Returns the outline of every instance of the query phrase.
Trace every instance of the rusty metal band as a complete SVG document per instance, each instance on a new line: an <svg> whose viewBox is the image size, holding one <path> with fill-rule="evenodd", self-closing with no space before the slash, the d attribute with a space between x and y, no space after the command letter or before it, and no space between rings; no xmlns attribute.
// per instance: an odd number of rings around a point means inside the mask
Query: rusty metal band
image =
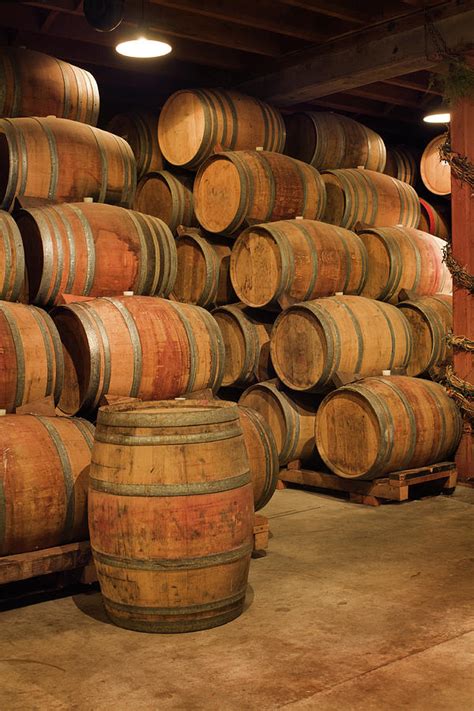
<svg viewBox="0 0 474 711"><path fill-rule="evenodd" d="M404 258L398 241L391 232L385 234L380 229L377 233L386 250L389 260L389 274L387 284L378 298L389 301L398 291L403 271L404 262ZM395 227L391 229L399 234L406 243L407 241L416 252L416 248L412 241L405 238L405 236Z"/></svg>
<svg viewBox="0 0 474 711"><path fill-rule="evenodd" d="M108 134L117 144L122 164L122 172L123 178L122 183L122 189L120 203L123 206L129 206L131 200L130 196L131 186L131 173L130 166L126 152L123 151L124 146L130 146L124 139L114 134Z"/></svg>
<svg viewBox="0 0 474 711"><path fill-rule="evenodd" d="M230 305L220 307L213 312L213 318L216 313L228 314L237 325L241 332L245 344L243 360L239 375L235 382L241 382L246 383L249 376L255 375L256 364L258 360L259 350L259 340L252 323L250 327L242 316L241 310Z"/></svg>
<svg viewBox="0 0 474 711"><path fill-rule="evenodd" d="M245 587L237 593L227 598L222 599L207 603L185 606L177 608L167 607L157 607L139 606L116 602L105 596L103 596L104 601L109 608L116 611L146 615L175 616L180 616L188 614L193 614L221 609L244 601L246 592Z"/></svg>
<svg viewBox="0 0 474 711"><path fill-rule="evenodd" d="M119 299L112 297L104 297L104 299L113 305L119 312L122 317L129 334L130 342L132 347L133 359L133 374L132 381L129 393L129 397L137 397L139 392L142 378L143 357L140 336L135 322L132 315ZM103 392L108 392L108 382L107 387Z"/></svg>
<svg viewBox="0 0 474 711"><path fill-rule="evenodd" d="M98 320L91 307L86 302L70 304L67 308L77 316L85 332L89 348L89 381L86 392L81 403L81 409L87 410L91 410L97 405L100 400L101 396L107 392L105 387L106 375L110 379L110 348L107 335L100 319ZM101 350L103 349L104 368L101 365ZM102 373L104 376L102 387L100 385ZM108 358L108 369L106 373L107 363Z"/></svg>
<svg viewBox="0 0 474 711"><path fill-rule="evenodd" d="M0 312L2 312L9 327L14 346L17 369L15 403L15 408L23 404L23 399L25 387L25 354L21 334L16 323L15 319L11 316L7 302L0 302ZM26 305L24 309L29 309Z"/></svg>
<svg viewBox="0 0 474 711"><path fill-rule="evenodd" d="M192 392L194 387L196 378L198 361L198 354L194 335L191 324L188 319L184 314L184 309L179 306L172 301L169 301L168 304L176 313L184 329L187 338L189 349L189 375L187 385L185 392Z"/></svg>
<svg viewBox="0 0 474 711"><path fill-rule="evenodd" d="M357 341L358 349L357 359L354 368L354 373L359 373L361 368L364 355L364 342L360 325L360 322L353 312L349 305L346 302L339 298L335 297L342 308L348 315L353 326Z"/></svg>
<svg viewBox="0 0 474 711"><path fill-rule="evenodd" d="M66 512L63 529L63 538L65 542L71 541L74 535L75 511L75 493L74 489L75 481L70 459L65 445L59 433L53 425L53 419L37 415L36 419L42 424L48 433L53 443L58 455L64 480L65 488Z"/></svg>
<svg viewBox="0 0 474 711"><path fill-rule="evenodd" d="M101 409L98 415L98 424L113 427L132 427L136 428L157 427L184 427L210 425L239 421L237 404L217 406L213 400L204 407L194 405L195 401L189 400L186 408L173 401L153 402L148 415L144 409L140 409L139 415L134 409L122 411L113 408L108 411L106 407ZM172 404L173 407L164 407Z"/></svg>
<svg viewBox="0 0 474 711"><path fill-rule="evenodd" d="M152 633L170 634L187 632L200 631L211 629L229 622L239 617L243 609L244 599L242 603L234 608L219 615L208 616L195 619L179 619L173 622L171 619L163 621L157 620L148 621L131 617L120 617L111 610L109 614L116 624L126 629L148 633ZM106 600L105 604L107 608Z"/></svg>
<svg viewBox="0 0 474 711"><path fill-rule="evenodd" d="M393 391L401 402L404 408L410 424L409 431L411 435L408 447L403 461L397 468L401 470L409 466L413 459L417 441L417 430L415 414L413 409L407 398L400 387L396 386L391 378L384 378L384 385Z"/></svg>
<svg viewBox="0 0 474 711"><path fill-rule="evenodd" d="M35 295L32 296L35 302L44 304L53 303L56 294L49 295L49 288L51 284L54 254L52 235L48 225L43 216L43 212L41 208L34 208L25 211L33 218L39 228L41 245L43 254L43 265L39 287ZM56 273L59 274L59 269Z"/></svg>
<svg viewBox="0 0 474 711"><path fill-rule="evenodd" d="M334 226L334 233L338 236L344 252L346 265L345 273L346 275L344 284L342 290L344 294L347 291L352 273L352 260L350 251L347 243L347 239L344 233L341 228ZM359 288L365 283L365 279L359 283ZM363 260L363 254L361 249L360 252L361 260ZM360 243L360 238L357 238L359 241ZM364 257L366 253L365 251ZM366 261L364 264L366 265Z"/></svg>
<svg viewBox="0 0 474 711"><path fill-rule="evenodd" d="M199 307L193 307L198 309L207 326L208 333L211 341L213 344L211 348L211 367L209 377L210 386L214 391L221 386L224 375L225 361L225 347L221 333L217 323L210 313L206 310Z"/></svg>
<svg viewBox="0 0 474 711"><path fill-rule="evenodd" d="M259 499L255 503L255 511L263 508L270 499L276 487L278 479L277 473L279 469L278 453L276 449L275 442L270 429L265 420L259 418L257 412L251 408L243 405L239 408L244 410L247 416L253 424L263 447L265 459L265 481L263 490Z"/></svg>
<svg viewBox="0 0 474 711"><path fill-rule="evenodd" d="M208 93L214 97L222 112L224 131L224 135L227 136L228 128L228 123L225 108L225 101L227 104L231 117L231 134L229 138L228 146L230 150L234 150L237 143L239 123L237 113L237 111L232 98L229 93L223 90L219 91L208 90Z"/></svg>
<svg viewBox="0 0 474 711"><path fill-rule="evenodd" d="M205 495L224 492L240 488L251 483L249 470L239 476L213 481L163 485L157 484L127 484L105 481L90 477L89 484L93 490L108 494L119 496L142 497L171 497Z"/></svg>
<svg viewBox="0 0 474 711"><path fill-rule="evenodd" d="M56 367L55 358L53 361L53 355L51 347L50 335L40 310L35 307L30 307L30 313L40 332L44 347L44 354L46 359L47 375L47 380L44 395L46 396L52 394L53 390L53 382L55 385Z"/></svg>
<svg viewBox="0 0 474 711"><path fill-rule="evenodd" d="M96 263L95 243L91 227L81 208L73 204L68 204L68 208L74 212L81 224L86 245L87 263L84 289L83 290L83 295L89 295L94 283Z"/></svg>
<svg viewBox="0 0 474 711"><path fill-rule="evenodd" d="M63 84L63 94L64 102L62 116L64 118L71 118L70 114L71 112L71 103L70 96L69 83L64 72L63 63L60 59L55 59L61 75ZM76 119L77 121L77 114Z"/></svg>
<svg viewBox="0 0 474 711"><path fill-rule="evenodd" d="M169 234L174 244L174 239L167 225L162 221L155 217L139 213L142 220L149 225L150 232L153 236L153 243L155 258L155 274L151 294L156 295L164 295L165 285L168 289L170 276L172 269L171 261L168 254L165 253L165 246L161 238L161 233L165 234L167 241Z"/></svg>
<svg viewBox="0 0 474 711"><path fill-rule="evenodd" d="M77 260L76 249L76 245L73 232L70 223L65 214L65 207L60 207L52 205L49 209L55 213L64 228L68 247L69 265L69 271L66 283L64 289L65 293L78 293L72 291L76 276L76 266ZM60 248L61 243L59 235L58 238L58 248ZM61 262L61 272L63 268L63 266ZM58 265L58 271L60 268L58 263Z"/></svg>
<svg viewBox="0 0 474 711"><path fill-rule="evenodd" d="M275 301L291 287L295 277L295 259L293 250L285 233L279 230L275 223L259 228L272 236L280 252L280 282L277 290L273 296L272 301ZM242 236L242 241L245 241L245 232Z"/></svg>
<svg viewBox="0 0 474 711"><path fill-rule="evenodd" d="M15 269L14 280L11 289L10 299L14 301L18 300L20 296L25 274L25 260L23 244L20 232L16 223L12 219L11 226L11 234L12 242L14 247L13 251L15 256Z"/></svg>
<svg viewBox="0 0 474 711"><path fill-rule="evenodd" d="M49 298L45 295L45 304L50 305L54 302L60 290L64 266L64 251L61 237L54 218L54 212L51 220L51 212L48 208L40 209L36 212L36 219L40 226L40 232L43 232L43 229L48 231L50 236L53 235L54 239L51 239L52 254L50 256L50 264L49 262L50 272L45 285L47 292L50 291ZM51 278L54 261L54 255L56 252L56 269L54 283L51 285ZM48 227L47 215L49 219L50 226Z"/></svg>
<svg viewBox="0 0 474 711"><path fill-rule="evenodd" d="M49 332L54 351L56 376L55 377L55 385L54 396L55 402L58 402L63 388L64 380L64 361L63 348L59 333L53 320L43 309L32 307L36 310L39 316L44 322Z"/></svg>
<svg viewBox="0 0 474 711"><path fill-rule="evenodd" d="M339 368L341 357L341 343L338 325L331 313L326 309L324 300L318 300L318 304L309 302L298 305L294 308L300 310L308 311L315 316L322 329L326 343L327 355L322 371L318 380L314 387L316 388L324 388L328 383L330 379ZM283 318L286 312L283 312L277 319Z"/></svg>
<svg viewBox="0 0 474 711"><path fill-rule="evenodd" d="M129 144L125 140L118 136L114 136L115 140L120 144L120 152L123 159L125 175L124 178L125 189L124 187L125 197L122 193L122 203L126 208L131 207L136 192L137 180L137 165L135 157Z"/></svg>
<svg viewBox="0 0 474 711"><path fill-rule="evenodd" d="M178 266L176 242L172 233L168 226L164 222L161 227L161 228L165 236L168 248L168 254L165 261L168 263L169 271L166 285L162 285L161 290L163 297L167 298L173 290L177 276ZM146 216L148 220L152 219L148 216Z"/></svg>
<svg viewBox="0 0 474 711"><path fill-rule="evenodd" d="M218 432L190 433L181 435L177 434L169 435L143 436L95 432L95 441L107 444L111 444L123 446L137 446L188 445L200 443L212 443L242 436L242 431L238 422L234 427Z"/></svg>
<svg viewBox="0 0 474 711"><path fill-rule="evenodd" d="M58 158L56 140L52 131L48 124L48 119L38 119L34 119L38 123L46 136L51 160L51 170L49 187L47 196L49 200L53 200L56 196L58 179Z"/></svg>
<svg viewBox="0 0 474 711"><path fill-rule="evenodd" d="M216 297L218 288L219 262L216 253L212 247L207 241L197 234L187 234L182 236L187 239L191 239L199 248L204 258L205 266L205 283L198 302L202 306L206 306L212 303Z"/></svg>
<svg viewBox="0 0 474 711"><path fill-rule="evenodd" d="M138 261L137 278L132 290L137 294L153 294L152 286L156 281L158 271L157 266L156 250L157 242L156 235L152 234L151 231L145 221L141 219L141 213L136 213L132 210L127 210L126 215L134 225L136 234L140 244L140 251L138 255ZM160 270L163 266L164 260L160 259ZM152 257L152 251L151 246L154 246L154 260Z"/></svg>
<svg viewBox="0 0 474 711"><path fill-rule="evenodd" d="M1 196L0 208L8 211L10 209L14 199L18 193L19 173L19 157L21 154L22 160L22 166L26 155L26 151L18 151L18 136L22 129L15 129L13 124L7 119L0 119L0 130L5 136L7 141L9 152L9 169L7 186L3 197Z"/></svg>
<svg viewBox="0 0 474 711"><path fill-rule="evenodd" d="M84 79L84 83L86 86L86 91L87 97L86 108L84 112L84 116L81 116L81 102L80 100L81 94L79 86L78 76L84 77L84 70L77 67L71 65L74 79L74 83L76 88L76 120L81 121L85 123L89 123L88 119L89 117L88 113L89 104L89 100L87 87L87 83Z"/></svg>
<svg viewBox="0 0 474 711"><path fill-rule="evenodd" d="M311 298L319 275L319 262L318 251L310 234L306 228L299 221L294 225L304 237L311 257L312 272L309 285L302 300L307 300ZM350 258L349 263L350 265Z"/></svg>
<svg viewBox="0 0 474 711"><path fill-rule="evenodd" d="M7 301L10 289L10 282L12 271L12 267L13 255L12 251L11 240L14 236L8 224L5 224L5 228L0 228L0 235L2 238L4 249L4 273L3 284L0 290L0 298ZM0 214L0 221L5 223L9 218L2 218ZM16 279L18 274L18 268L16 271ZM18 245L14 245L18 248Z"/></svg>
<svg viewBox="0 0 474 711"><path fill-rule="evenodd" d="M206 556L198 557L174 559L159 558L157 559L132 559L103 553L98 551L93 547L92 548L94 559L101 564L119 568L137 570L153 571L174 570L182 571L212 567L236 562L251 554L253 548L252 544L248 544L233 550Z"/></svg>
<svg viewBox="0 0 474 711"><path fill-rule="evenodd" d="M101 134L100 129L96 129L91 127L90 130L95 140L97 146L101 167L101 173L99 193L97 198L97 202L104 203L106 199L108 191L108 168L107 157L100 139ZM114 134L108 134L111 136Z"/></svg>
<svg viewBox="0 0 474 711"><path fill-rule="evenodd" d="M94 441L94 426L89 422L80 418L75 418L71 420L75 425L81 433L86 443L91 451Z"/></svg>

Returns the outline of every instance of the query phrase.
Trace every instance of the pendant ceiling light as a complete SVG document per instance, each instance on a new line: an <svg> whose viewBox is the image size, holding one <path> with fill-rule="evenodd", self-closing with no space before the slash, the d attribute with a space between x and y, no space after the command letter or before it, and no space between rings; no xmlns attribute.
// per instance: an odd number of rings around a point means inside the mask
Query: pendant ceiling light
<svg viewBox="0 0 474 711"><path fill-rule="evenodd" d="M167 43L160 41L151 39L146 37L145 11L144 0L142 0L141 7L141 21L139 27L139 32L136 38L119 43L116 47L116 51L120 54L128 57L141 58L153 58L163 56L168 54L172 51L172 47Z"/></svg>
<svg viewBox="0 0 474 711"><path fill-rule="evenodd" d="M427 123L449 123L451 118L449 106L444 103L439 103L423 117L423 121Z"/></svg>

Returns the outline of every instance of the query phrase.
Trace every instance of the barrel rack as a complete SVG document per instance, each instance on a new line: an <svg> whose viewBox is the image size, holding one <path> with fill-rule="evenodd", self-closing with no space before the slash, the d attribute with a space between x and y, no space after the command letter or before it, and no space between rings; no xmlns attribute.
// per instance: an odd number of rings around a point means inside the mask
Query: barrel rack
<svg viewBox="0 0 474 711"><path fill-rule="evenodd" d="M369 481L360 479L347 479L326 471L314 471L302 468L300 460L296 460L289 463L280 473L278 488L282 489L290 485L296 485L331 493L340 492L348 494L349 501L377 507L383 503L394 502L403 502L414 498L440 494L450 495L454 492L457 482L457 472L454 462L442 462L429 466L395 472Z"/></svg>

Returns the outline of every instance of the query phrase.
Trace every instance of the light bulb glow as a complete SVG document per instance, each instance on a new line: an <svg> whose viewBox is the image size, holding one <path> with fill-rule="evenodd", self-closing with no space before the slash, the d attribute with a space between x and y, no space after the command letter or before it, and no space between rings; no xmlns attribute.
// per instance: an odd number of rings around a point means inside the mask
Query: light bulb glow
<svg viewBox="0 0 474 711"><path fill-rule="evenodd" d="M116 51L120 54L128 57L141 58L152 58L166 55L172 51L172 47L168 44L160 41L147 39L148 38L142 36L135 39L119 43L116 47Z"/></svg>
<svg viewBox="0 0 474 711"><path fill-rule="evenodd" d="M449 123L451 117L449 112L433 112L424 116L423 121L429 123Z"/></svg>

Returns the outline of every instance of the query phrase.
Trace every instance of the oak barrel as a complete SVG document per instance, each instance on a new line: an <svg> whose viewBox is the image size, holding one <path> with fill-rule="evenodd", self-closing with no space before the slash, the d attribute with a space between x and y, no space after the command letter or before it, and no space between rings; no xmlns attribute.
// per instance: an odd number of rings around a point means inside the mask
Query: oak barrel
<svg viewBox="0 0 474 711"><path fill-rule="evenodd" d="M277 380L273 379L253 385L246 390L239 399L239 406L247 407L258 412L268 425L273 435L281 466L295 459L300 459L305 461L314 460L317 455L314 440L315 415L320 399L313 397L309 398L297 393L290 392L280 386Z"/></svg>
<svg viewBox="0 0 474 711"><path fill-rule="evenodd" d="M367 278L361 295L396 304L399 292L404 289L420 296L452 291L452 282L449 270L443 262L442 241L432 235L413 228L401 227L381 227L365 229L358 234L367 248L368 258Z"/></svg>
<svg viewBox="0 0 474 711"><path fill-rule="evenodd" d="M16 197L21 199L23 207L27 200L41 201L56 202L73 202L89 196L96 202L104 202L129 207L133 201L136 185L136 163L130 147L123 139L105 131L74 121L52 117L42 118L24 118L0 119L0 209L10 209Z"/></svg>
<svg viewBox="0 0 474 711"><path fill-rule="evenodd" d="M283 152L285 140L285 128L280 112L262 101L237 92L212 89L186 89L177 92L170 96L163 107L159 118L158 131L159 144L163 155L170 164L183 168L195 170L212 154L216 146L220 146L229 151L261 148L265 150Z"/></svg>
<svg viewBox="0 0 474 711"><path fill-rule="evenodd" d="M158 117L154 113L143 111L116 114L110 121L107 126L108 131L121 137L128 142L136 159L138 179L150 172L163 170L164 166L163 158L159 147L157 133Z"/></svg>
<svg viewBox="0 0 474 711"><path fill-rule="evenodd" d="M105 394L141 398L164 399L208 388L217 389L221 383L224 363L224 347L217 323L207 311L196 306L176 303L155 297L138 296L106 297L58 307L52 313L62 341L65 360L65 383L59 406L63 412L70 414L94 412Z"/></svg>
<svg viewBox="0 0 474 711"><path fill-rule="evenodd" d="M462 419L457 407L441 385L426 380L401 376L370 378L339 388L328 395L322 403L316 416L315 438L321 456L329 468L336 474L345 478L364 479L373 479L391 472L424 466L449 459L454 453L460 438L462 429Z"/></svg>
<svg viewBox="0 0 474 711"><path fill-rule="evenodd" d="M81 203L56 205L20 211L17 218L24 246L29 287L30 301L39 305L49 306L57 303L63 293L88 296L122 295L124 291L132 291L136 294L168 296L173 288L177 269L177 257L174 239L168 227L159 219L116 206L85 202Z"/></svg>
<svg viewBox="0 0 474 711"><path fill-rule="evenodd" d="M165 222L174 233L180 225L191 226L198 224L194 214L193 187L193 178L188 175L172 173L168 171L161 171L148 173L139 181L134 202L134 209L159 218Z"/></svg>
<svg viewBox="0 0 474 711"><path fill-rule="evenodd" d="M253 490L255 512L267 504L273 495L278 481L279 467L279 459L275 441L271 430L264 418L257 411L239 404L240 422L243 432Z"/></svg>
<svg viewBox="0 0 474 711"><path fill-rule="evenodd" d="M212 233L232 234L248 225L294 218L298 216L316 220L323 214L326 203L326 191L321 177L316 169L302 162L280 154L263 151L237 151L216 154L208 159L201 167L197 174L194 185L195 212L200 225L206 230Z"/></svg>
<svg viewBox="0 0 474 711"><path fill-rule="evenodd" d="M59 399L63 385L64 365L60 339L56 328L50 316L41 309L23 304L0 301L0 340L1 348L0 369L0 408L13 412L17 407L40 400L52 394L56 403Z"/></svg>
<svg viewBox="0 0 474 711"><path fill-rule="evenodd" d="M405 367L409 359L412 345L409 326L403 314L394 306L360 296L336 296L301 303L291 307L278 316L272 332L270 345L272 362L278 377L286 385L294 390L320 392L332 385L333 378L338 372L350 374L374 375L386 370Z"/></svg>
<svg viewBox="0 0 474 711"><path fill-rule="evenodd" d="M446 139L446 135L443 134L432 139L423 151L420 164L420 172L422 180L426 188L431 192L437 195L450 195L451 191L451 169L449 163L440 157L440 149Z"/></svg>
<svg viewBox="0 0 474 711"><path fill-rule="evenodd" d="M390 176L368 170L341 169L324 171L321 176L325 184L327 195L326 208L322 218L324 222L338 225L351 229L358 223L370 226L400 225L417 228L420 217L420 208L418 196L413 187Z"/></svg>
<svg viewBox="0 0 474 711"><path fill-rule="evenodd" d="M8 118L38 116L54 116L96 126L99 114L99 93L97 84L92 74L83 69L45 54L24 48L2 47L0 51L0 73L2 88L0 95L0 117Z"/></svg>
<svg viewBox="0 0 474 711"><path fill-rule="evenodd" d="M425 200L420 198L420 207L421 211L418 229L429 233L447 241L450 239L450 224L449 215L446 214L446 207L437 205L436 208Z"/></svg>
<svg viewBox="0 0 474 711"><path fill-rule="evenodd" d="M356 168L360 166L377 171L383 171L386 159L386 149L383 140L377 133L351 118L336 113L326 112L306 111L285 116L286 134L285 153L297 159L310 164L319 169Z"/></svg>
<svg viewBox="0 0 474 711"><path fill-rule="evenodd" d="M226 304L236 301L236 296L230 280L230 263L231 247L228 239L213 235L208 235L197 229L183 227L178 230L178 235L176 239L177 257L177 275L173 292L173 297L179 301L195 304L204 307Z"/></svg>
<svg viewBox="0 0 474 711"><path fill-rule="evenodd" d="M398 307L407 319L411 330L413 345L412 352L406 368L407 375L414 376L427 372L432 368L452 362L452 349L447 345L446 338L447 334L452 331L453 317L452 296L444 294L437 294L433 296L426 296L401 302Z"/></svg>
<svg viewBox="0 0 474 711"><path fill-rule="evenodd" d="M293 303L330 295L340 292L355 294L360 292L365 282L367 271L367 253L361 239L351 231L317 221L299 219L276 222L248 227L236 240L231 257L231 279L237 295L242 302L252 307L263 307L279 303L283 306Z"/></svg>
<svg viewBox="0 0 474 711"><path fill-rule="evenodd" d="M78 418L46 417L35 415L7 415L0 418L0 449L3 453L3 465L0 469L0 489L2 493L0 508L2 524L0 531L0 556L11 555L88 539L87 516L87 499L88 477L94 429L91 424Z"/></svg>
<svg viewBox="0 0 474 711"><path fill-rule="evenodd" d="M98 417L90 474L89 519L92 550L106 610L112 621L120 626L140 631L170 633L207 629L228 622L241 614L245 598L252 545L253 515L253 497L248 460L237 406L233 403L189 400L177 402L143 402L101 408Z"/></svg>
<svg viewBox="0 0 474 711"><path fill-rule="evenodd" d="M383 171L385 174L393 177L403 182L409 183L410 185L415 186L418 178L418 160L414 150L406 146L401 145L394 147L387 147L387 158L385 167Z"/></svg>
<svg viewBox="0 0 474 711"><path fill-rule="evenodd" d="M0 210L0 299L8 301L17 301L21 296L25 278L25 260L23 246L20 233L16 223L8 212Z"/></svg>
<svg viewBox="0 0 474 711"><path fill-rule="evenodd" d="M227 386L246 387L256 381L265 380L273 376L273 370L270 359L270 335L275 316L270 313L245 308L245 304L238 303L219 307L212 312L220 330L225 347L225 361L222 385Z"/></svg>

